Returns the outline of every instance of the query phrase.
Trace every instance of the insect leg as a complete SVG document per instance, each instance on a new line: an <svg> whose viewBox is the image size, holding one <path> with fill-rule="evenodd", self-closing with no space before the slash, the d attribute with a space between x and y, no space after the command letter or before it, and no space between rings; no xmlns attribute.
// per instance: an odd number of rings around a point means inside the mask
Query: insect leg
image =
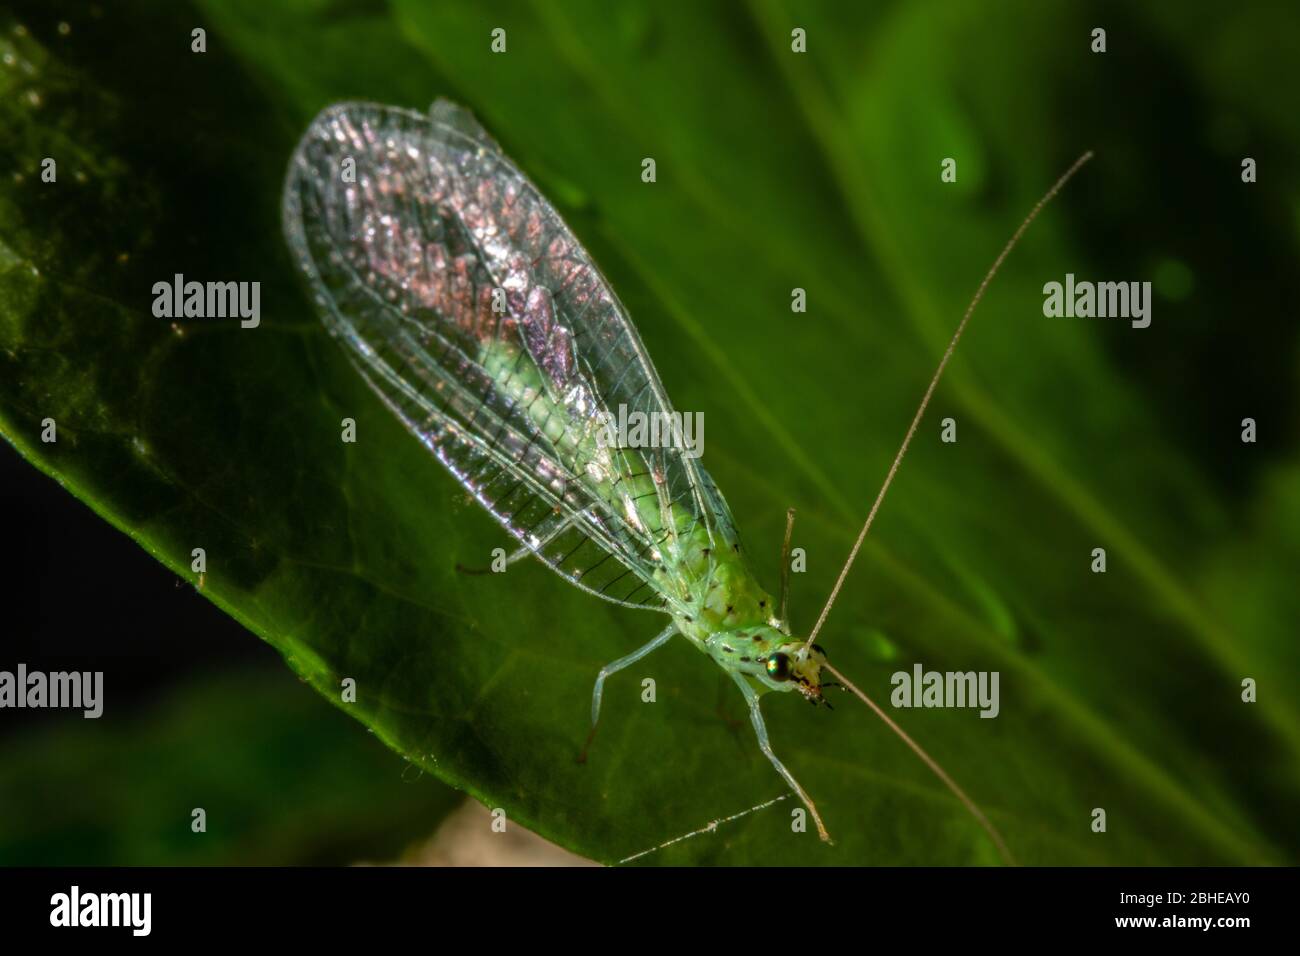
<svg viewBox="0 0 1300 956"><path fill-rule="evenodd" d="M592 703L592 727L579 759L579 763L585 763L587 751L594 737L600 713L604 683L606 678L640 660L665 643L677 633L675 622L667 627L648 643L629 654L604 666L598 674L593 690Z"/></svg>
<svg viewBox="0 0 1300 956"><path fill-rule="evenodd" d="M733 671L731 675L745 696L749 708L751 721L755 730L760 748L778 772L806 806L813 818L822 840L828 843L832 842L813 801L789 771L776 756L771 747L764 721L761 714L759 696L743 675Z"/></svg>
<svg viewBox="0 0 1300 956"><path fill-rule="evenodd" d="M594 686L592 702L592 719L593 727L598 721L600 712L604 681L611 675L640 660L668 641L676 632L676 624L671 624L649 642L632 653L604 666L599 673Z"/></svg>
<svg viewBox="0 0 1300 956"><path fill-rule="evenodd" d="M491 568L474 568L463 565L458 562L455 566L457 572L468 575L477 576L493 573ZM504 565L508 566L534 553L528 547L521 547L506 557Z"/></svg>
<svg viewBox="0 0 1300 956"><path fill-rule="evenodd" d="M525 558L535 554L555 540L573 525L573 519L569 518L559 525L538 544L536 550L525 545L508 555L505 559L505 566L507 567ZM491 568L472 568L456 563L456 570L463 574L478 576L491 573Z"/></svg>

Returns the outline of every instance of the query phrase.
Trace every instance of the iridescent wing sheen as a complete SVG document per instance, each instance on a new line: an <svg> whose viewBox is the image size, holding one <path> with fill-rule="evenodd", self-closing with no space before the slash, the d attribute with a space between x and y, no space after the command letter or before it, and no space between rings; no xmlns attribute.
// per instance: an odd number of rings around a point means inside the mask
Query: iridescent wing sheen
<svg viewBox="0 0 1300 956"><path fill-rule="evenodd" d="M283 217L287 240L329 330L344 343L357 369L400 420L523 545L572 582L616 603L679 610L688 596L664 555L687 535L730 546L737 540L727 506L699 463L671 447L616 451L614 489L600 493L561 450L588 440L605 416L625 411L671 413L671 406L643 345L612 289L557 213L465 110L440 100L428 114L373 104L347 103L327 108L313 122L293 155L284 190ZM485 343L507 344L518 367L486 368ZM540 381L541 399L524 402L517 384ZM563 420L538 422L537 400ZM636 500L653 494L651 521Z"/></svg>

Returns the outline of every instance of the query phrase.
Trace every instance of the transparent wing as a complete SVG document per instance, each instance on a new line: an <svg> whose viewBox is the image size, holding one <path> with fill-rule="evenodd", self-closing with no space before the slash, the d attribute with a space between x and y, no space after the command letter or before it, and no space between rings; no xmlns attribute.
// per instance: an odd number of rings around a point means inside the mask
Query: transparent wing
<svg viewBox="0 0 1300 956"><path fill-rule="evenodd" d="M701 467L675 447L593 450L595 432L622 407L628 412L673 412L647 354L614 292L554 210L466 111L440 100L428 115L372 104L339 104L318 115L296 150L286 180L283 211L286 236L328 328L346 345L355 365L388 406L512 535L565 577L607 599L630 605L676 609L688 598L665 556L688 541L736 542L727 506Z"/></svg>

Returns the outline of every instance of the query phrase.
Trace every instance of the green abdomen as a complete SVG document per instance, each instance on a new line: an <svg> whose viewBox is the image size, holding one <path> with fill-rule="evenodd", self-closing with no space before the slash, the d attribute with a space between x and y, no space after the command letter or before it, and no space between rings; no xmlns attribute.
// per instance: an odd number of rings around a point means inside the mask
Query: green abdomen
<svg viewBox="0 0 1300 956"><path fill-rule="evenodd" d="M659 567L654 583L687 611L676 615L680 631L700 647L712 633L773 622L776 611L771 596L760 587L746 565L739 543L716 526L711 530L677 502L664 509L653 476L642 455L629 448L614 456L601 446L594 429L586 432L573 428L568 412L549 397L542 373L513 346L499 341L486 342L480 359L502 393L521 405L552 444L566 469L630 525L638 525L658 546Z"/></svg>

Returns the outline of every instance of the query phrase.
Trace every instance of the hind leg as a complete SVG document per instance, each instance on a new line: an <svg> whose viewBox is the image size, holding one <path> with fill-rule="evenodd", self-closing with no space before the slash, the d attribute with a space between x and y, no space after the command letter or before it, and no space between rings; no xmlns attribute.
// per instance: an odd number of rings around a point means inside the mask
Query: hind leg
<svg viewBox="0 0 1300 956"><path fill-rule="evenodd" d="M507 567L527 557L538 554L547 546L573 525L573 520L569 519L560 524L533 548L523 545L506 557L504 563ZM455 566L457 571L463 574L477 576L492 573L492 568L471 568L458 563Z"/></svg>

